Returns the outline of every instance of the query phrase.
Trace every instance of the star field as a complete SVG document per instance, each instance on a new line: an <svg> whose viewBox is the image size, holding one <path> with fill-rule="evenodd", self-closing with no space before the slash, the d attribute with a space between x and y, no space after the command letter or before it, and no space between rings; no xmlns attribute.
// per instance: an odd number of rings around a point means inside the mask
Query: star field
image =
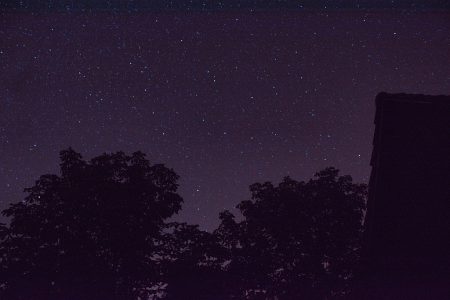
<svg viewBox="0 0 450 300"><path fill-rule="evenodd" d="M335 166L359 182L367 182L372 144L375 94L382 91L433 94L450 94L450 15L444 12L400 13L381 11L364 12L344 10L328 12L217 12L208 14L183 12L115 14L105 13L1 13L0 25L0 208L23 198L22 188L32 185L39 175L58 170L58 151L71 146L88 158L107 152L122 150L126 152L143 151L153 163L164 163L180 174L180 194L186 199L179 218L211 230L217 225L219 211L232 208L239 202L249 197L248 185L258 181L278 181L287 174L297 179L306 179L325 166Z"/></svg>

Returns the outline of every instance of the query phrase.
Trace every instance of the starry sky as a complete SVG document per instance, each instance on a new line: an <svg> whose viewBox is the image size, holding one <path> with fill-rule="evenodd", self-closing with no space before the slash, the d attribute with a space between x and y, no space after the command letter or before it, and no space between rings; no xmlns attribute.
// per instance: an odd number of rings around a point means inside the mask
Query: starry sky
<svg viewBox="0 0 450 300"><path fill-rule="evenodd" d="M450 94L450 13L440 10L415 11L338 9L330 10L267 10L247 12L232 10L207 12L194 11L74 12L66 11L14 12L3 10L0 17L0 208L24 198L23 188L31 186L40 174L58 172L59 151L70 146L89 159L104 152L124 151L128 153L139 150L146 152L151 163L165 163L180 175L180 193L185 199L183 210L177 219L201 225L203 229L212 230L218 225L218 213L224 209L233 209L238 202L249 198L248 186L254 182L269 181L278 182L287 175L299 180L309 179L316 171L327 166L335 166L358 182L367 182L370 172L375 96L380 91L434 94Z"/></svg>

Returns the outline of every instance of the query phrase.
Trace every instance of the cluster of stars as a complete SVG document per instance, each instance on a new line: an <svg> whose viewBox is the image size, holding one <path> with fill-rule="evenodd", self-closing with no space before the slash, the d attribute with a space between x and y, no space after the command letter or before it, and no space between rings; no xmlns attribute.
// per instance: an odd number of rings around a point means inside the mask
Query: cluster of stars
<svg viewBox="0 0 450 300"><path fill-rule="evenodd" d="M247 15L218 13L199 16L182 14L78 15L62 15L23 16L20 20L13 14L3 14L0 23L0 122L0 202L0 208L23 198L22 189L31 185L40 174L58 171L58 150L71 146L88 158L105 152L142 150L153 163L165 163L181 175L180 192L185 199L184 208L179 218L197 223L208 230L215 227L219 210L232 209L240 201L249 197L247 186L257 181L278 181L287 174L297 179L307 179L322 167L335 166L352 175L358 181L367 181L373 129L375 95L381 91L438 94L449 94L449 78L447 48L450 43L448 21L443 17L431 15L420 20L413 15L392 16L373 13L300 13L271 14L262 12Z"/></svg>

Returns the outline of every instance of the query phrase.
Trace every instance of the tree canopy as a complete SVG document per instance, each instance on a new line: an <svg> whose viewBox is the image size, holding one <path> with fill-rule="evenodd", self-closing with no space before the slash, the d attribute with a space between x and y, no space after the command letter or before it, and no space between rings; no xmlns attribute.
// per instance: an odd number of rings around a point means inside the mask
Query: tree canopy
<svg viewBox="0 0 450 300"><path fill-rule="evenodd" d="M343 296L348 292L350 282L358 255L362 230L362 221L366 195L366 185L354 184L350 176L339 176L337 169L327 168L317 173L314 178L306 182L299 182L287 177L276 187L270 182L253 184L250 188L252 195L251 200L243 201L237 206L245 218L240 222L236 222L233 215L228 212L222 213L220 226L215 233L228 252L230 263L226 269L238 282L237 298L262 299L326 299Z"/></svg>
<svg viewBox="0 0 450 300"><path fill-rule="evenodd" d="M24 201L12 205L2 213L11 218L9 226L2 228L1 259L3 291L5 298L14 299L132 299L145 292L145 288L159 279L159 270L153 258L159 252L157 240L161 239L165 220L181 209L182 198L177 194L177 174L162 165L151 165L141 151L128 156L121 152L101 155L86 162L75 150L69 149L61 152L61 175L42 175L33 187L26 189L28 195Z"/></svg>
<svg viewBox="0 0 450 300"><path fill-rule="evenodd" d="M136 152L129 156L121 152L100 155L88 161L72 149L61 151L60 175L43 175L28 189L26 198L21 202L13 204L2 213L11 219L8 225L0 224L0 298L5 299L277 299L327 299L343 297L348 293L358 257L366 195L366 185L353 183L350 176L340 176L337 169L327 168L317 173L314 178L305 183L286 177L276 186L269 182L250 185L251 199L237 204L243 217L237 218L228 211L221 212L219 227L212 234L201 230L197 226L168 220L181 209L183 200L177 192L178 174L161 164L151 165L142 152Z"/></svg>

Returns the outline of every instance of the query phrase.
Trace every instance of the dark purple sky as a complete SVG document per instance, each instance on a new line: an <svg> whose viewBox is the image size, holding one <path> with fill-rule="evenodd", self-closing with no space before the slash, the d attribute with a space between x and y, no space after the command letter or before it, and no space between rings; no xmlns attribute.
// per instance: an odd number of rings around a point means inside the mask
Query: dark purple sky
<svg viewBox="0 0 450 300"><path fill-rule="evenodd" d="M380 11L335 10L330 12L272 12L240 13L235 12L195 13L180 12L119 14L99 13L1 13L0 22L0 208L23 198L22 188L32 185L39 175L58 171L58 152L69 145L89 159L104 152L142 150L153 163L164 162L181 176L180 192L186 201L180 219L200 224L204 229L213 229L217 224L219 211L232 208L239 202L249 197L248 185L258 181L278 181L287 174L298 180L307 179L324 166L335 166L359 182L368 182L374 114L374 98L379 91L436 94L450 94L450 14L442 12L413 13Z"/></svg>

